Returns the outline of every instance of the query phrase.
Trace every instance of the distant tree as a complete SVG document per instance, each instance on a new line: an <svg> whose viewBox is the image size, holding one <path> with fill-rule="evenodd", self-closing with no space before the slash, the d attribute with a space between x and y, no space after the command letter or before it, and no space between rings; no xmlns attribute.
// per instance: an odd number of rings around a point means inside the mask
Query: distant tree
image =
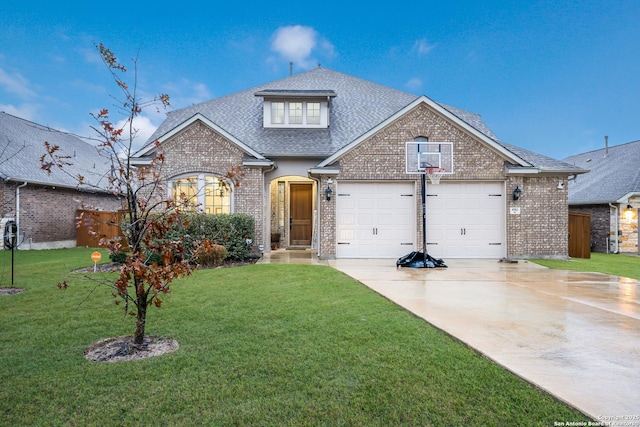
<svg viewBox="0 0 640 427"><path fill-rule="evenodd" d="M165 108L170 105L169 96L163 93L148 100L141 100L137 90L137 57L132 59L134 70L133 82L130 86L124 79L127 69L120 64L112 51L100 43L96 47L105 66L119 89L119 95L114 97L116 111L124 117L117 126L110 118L110 111L106 108L92 115L97 124L91 128L98 134L99 147L111 160L113 166L108 181L109 190L122 198L124 214L120 224L125 239L124 243L119 238L101 239L101 245L107 247L111 254L124 259L118 278L115 282L104 282L111 288L117 304L124 305L124 313L137 317L133 343L140 346L144 341L148 306L153 305L160 307L162 303L161 296L169 292L171 283L177 278L190 275L194 266L185 259L182 239L168 241L163 238L171 228L183 221L182 207L191 205L184 197L177 200L168 197L164 181L161 176L162 168L165 159L159 142L155 141L156 153L150 164L144 167L134 167L131 162L137 131L134 124L136 118L148 107ZM59 147L45 143L46 154L41 158L42 168L50 172L53 167L65 168L69 159L58 154ZM67 285L66 280L58 285L64 289ZM82 182L85 177L77 176L78 181Z"/></svg>

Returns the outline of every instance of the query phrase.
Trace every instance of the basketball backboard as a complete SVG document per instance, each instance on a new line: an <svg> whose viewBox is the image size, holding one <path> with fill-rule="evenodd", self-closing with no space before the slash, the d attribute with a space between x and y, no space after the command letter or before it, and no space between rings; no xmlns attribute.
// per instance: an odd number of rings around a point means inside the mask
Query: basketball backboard
<svg viewBox="0 0 640 427"><path fill-rule="evenodd" d="M440 173L447 174L453 174L453 142L425 142L411 141L405 143L405 162L407 174L425 174L425 168L440 168L445 169Z"/></svg>

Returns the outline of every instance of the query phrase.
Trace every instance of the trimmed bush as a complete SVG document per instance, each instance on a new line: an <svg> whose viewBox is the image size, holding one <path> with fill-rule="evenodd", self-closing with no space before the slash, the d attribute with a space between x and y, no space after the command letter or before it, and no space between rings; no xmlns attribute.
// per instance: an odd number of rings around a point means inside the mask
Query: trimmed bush
<svg viewBox="0 0 640 427"><path fill-rule="evenodd" d="M251 256L252 242L254 238L255 222L252 216L244 214L219 214L215 215L191 213L184 213L184 220L162 239L169 241L173 240L184 239L185 257L196 262L195 251L200 243L209 240L215 244L223 246L226 250L226 259L237 261L247 261Z"/></svg>
<svg viewBox="0 0 640 427"><path fill-rule="evenodd" d="M203 267L213 267L221 265L227 255L227 251L225 247L214 243L208 239L204 239L193 253L193 260Z"/></svg>

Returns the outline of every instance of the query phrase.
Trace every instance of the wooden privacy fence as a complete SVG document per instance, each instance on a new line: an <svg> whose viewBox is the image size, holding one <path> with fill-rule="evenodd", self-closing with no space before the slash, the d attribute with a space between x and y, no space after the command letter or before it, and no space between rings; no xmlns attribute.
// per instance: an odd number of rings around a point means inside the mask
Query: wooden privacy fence
<svg viewBox="0 0 640 427"><path fill-rule="evenodd" d="M568 224L569 228L569 256L575 258L590 258L591 248L591 222L589 213L577 212L569 212L569 220Z"/></svg>
<svg viewBox="0 0 640 427"><path fill-rule="evenodd" d="M77 246L84 247L99 247L99 241L103 238L112 238L118 236L122 238L121 242L126 248L126 241L120 227L120 223L125 212L121 211L114 212L110 211L78 210L75 218L82 218L77 229Z"/></svg>

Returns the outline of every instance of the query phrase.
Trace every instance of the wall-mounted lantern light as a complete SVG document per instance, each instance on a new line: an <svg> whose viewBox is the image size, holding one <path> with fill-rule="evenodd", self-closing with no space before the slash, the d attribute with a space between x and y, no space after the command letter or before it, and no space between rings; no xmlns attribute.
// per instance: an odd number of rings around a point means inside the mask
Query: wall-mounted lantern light
<svg viewBox="0 0 640 427"><path fill-rule="evenodd" d="M521 194L521 188L520 190L518 186L516 186L513 192L513 199L514 201L519 200L519 198Z"/></svg>
<svg viewBox="0 0 640 427"><path fill-rule="evenodd" d="M632 206L628 204L624 212L624 215L627 221L631 221L633 218L633 208Z"/></svg>
<svg viewBox="0 0 640 427"><path fill-rule="evenodd" d="M327 188L325 190L325 196L327 201L330 201L333 192L329 185L327 185Z"/></svg>
<svg viewBox="0 0 640 427"><path fill-rule="evenodd" d="M324 191L325 197L328 202L329 200L330 202L333 191L331 188L331 183L332 185L333 181L332 177L328 177L327 182L327 186L325 190Z"/></svg>

